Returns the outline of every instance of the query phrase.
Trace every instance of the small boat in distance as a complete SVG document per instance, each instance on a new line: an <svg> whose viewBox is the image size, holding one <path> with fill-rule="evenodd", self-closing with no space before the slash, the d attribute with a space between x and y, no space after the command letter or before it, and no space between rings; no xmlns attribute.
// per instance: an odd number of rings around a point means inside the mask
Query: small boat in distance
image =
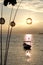
<svg viewBox="0 0 43 65"><path fill-rule="evenodd" d="M32 35L30 34L25 34L23 44L24 50L31 50L32 44Z"/></svg>
<svg viewBox="0 0 43 65"><path fill-rule="evenodd" d="M26 53L25 54L28 59L30 59L31 55L32 43L32 34L25 34L23 43L23 47Z"/></svg>

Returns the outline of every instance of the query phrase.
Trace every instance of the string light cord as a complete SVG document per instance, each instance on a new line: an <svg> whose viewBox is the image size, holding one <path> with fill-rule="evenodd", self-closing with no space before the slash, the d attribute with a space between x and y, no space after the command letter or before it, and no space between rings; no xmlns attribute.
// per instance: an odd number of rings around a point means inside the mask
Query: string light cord
<svg viewBox="0 0 43 65"><path fill-rule="evenodd" d="M8 54L9 46L10 38L11 38L12 26L11 28L9 36L9 39L7 45L6 52L5 56L4 65L6 65L7 61Z"/></svg>
<svg viewBox="0 0 43 65"><path fill-rule="evenodd" d="M4 64L5 65L6 65L7 59L8 50L8 46L9 34L10 29L9 31L10 28L10 25L8 23L8 30L7 34L6 43L5 53ZM9 23L10 23L12 15L13 9L13 8L12 6L10 17Z"/></svg>
<svg viewBox="0 0 43 65"><path fill-rule="evenodd" d="M2 24L1 25L1 65L2 65ZM1 4L1 19L3 15L3 4ZM0 21L2 22L2 20Z"/></svg>
<svg viewBox="0 0 43 65"><path fill-rule="evenodd" d="M22 0L21 0L16 10L13 21L15 20L17 14L18 8L19 8L21 3L22 3Z"/></svg>
<svg viewBox="0 0 43 65"><path fill-rule="evenodd" d="M6 43L6 50L5 54L4 65L6 65L8 53L10 42L11 35L12 31L12 26L10 30L10 26L9 24L8 26L8 30ZM21 1L18 6L15 13L13 21L14 21L17 13L19 7L22 1L22 0ZM9 23L10 25L11 19L13 8L11 12L10 19Z"/></svg>

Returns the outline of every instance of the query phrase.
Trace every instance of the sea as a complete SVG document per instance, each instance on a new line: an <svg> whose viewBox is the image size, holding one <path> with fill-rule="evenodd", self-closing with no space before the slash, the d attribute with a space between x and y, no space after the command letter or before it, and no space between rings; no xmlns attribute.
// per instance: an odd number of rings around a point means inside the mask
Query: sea
<svg viewBox="0 0 43 65"><path fill-rule="evenodd" d="M32 36L32 46L31 53L30 51L31 57L29 58L28 56L27 58L25 54L26 52L23 47L23 43L24 35L26 34L12 34L10 40L8 53L6 65L43 65L43 34L31 34ZM6 46L6 36L7 35L3 34L2 41L2 65L4 65L5 52L6 48L5 50ZM1 49L0 50L0 64L1 62ZM1 41L0 43L1 44ZM0 46L1 48L1 45Z"/></svg>

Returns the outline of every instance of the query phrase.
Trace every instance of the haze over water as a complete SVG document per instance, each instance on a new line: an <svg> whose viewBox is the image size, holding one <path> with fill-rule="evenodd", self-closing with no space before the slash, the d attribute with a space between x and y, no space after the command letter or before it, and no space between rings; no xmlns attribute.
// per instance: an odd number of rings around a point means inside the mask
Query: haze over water
<svg viewBox="0 0 43 65"><path fill-rule="evenodd" d="M38 35L40 34L32 34L32 40L33 38L32 43L33 43L31 53L31 57L29 62L27 62L27 57L25 56L25 52L23 48L23 42L24 34L16 34L15 36L15 34L11 36L10 46L8 56L7 65L43 65L43 35L42 34ZM4 64L4 59L5 49L5 45L6 37L7 36L3 35L3 62Z"/></svg>

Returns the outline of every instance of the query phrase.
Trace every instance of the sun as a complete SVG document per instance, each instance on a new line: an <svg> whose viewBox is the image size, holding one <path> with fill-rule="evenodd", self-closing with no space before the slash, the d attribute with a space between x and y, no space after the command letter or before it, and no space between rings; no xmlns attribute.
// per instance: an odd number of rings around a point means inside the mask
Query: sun
<svg viewBox="0 0 43 65"><path fill-rule="evenodd" d="M31 18L27 18L26 21L27 24L32 24L32 19Z"/></svg>

